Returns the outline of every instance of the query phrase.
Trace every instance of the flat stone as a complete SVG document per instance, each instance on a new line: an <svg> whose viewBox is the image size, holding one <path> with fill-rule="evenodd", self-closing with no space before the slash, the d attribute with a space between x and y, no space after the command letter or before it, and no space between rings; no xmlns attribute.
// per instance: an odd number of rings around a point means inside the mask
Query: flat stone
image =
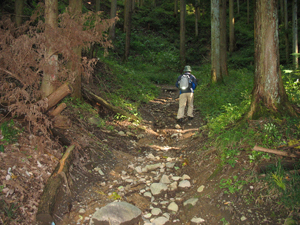
<svg viewBox="0 0 300 225"><path fill-rule="evenodd" d="M96 211L93 215L90 221L90 225L102 225L106 224L115 225L132 224L136 224L142 221L141 213L142 213L140 209L135 206L130 204L126 202L112 202Z"/></svg>
<svg viewBox="0 0 300 225"><path fill-rule="evenodd" d="M152 225L154 224L157 225L162 225L166 224L169 220L165 217L161 216L163 217L159 217L151 221Z"/></svg>
<svg viewBox="0 0 300 225"><path fill-rule="evenodd" d="M163 191L167 191L168 188L166 184L160 183L152 183L150 186L151 193L154 195L158 195L162 193Z"/></svg>
<svg viewBox="0 0 300 225"><path fill-rule="evenodd" d="M159 208L154 208L151 210L151 214L155 216L156 216L162 213L162 210Z"/></svg>
<svg viewBox="0 0 300 225"><path fill-rule="evenodd" d="M191 222L194 223L198 224L204 222L205 222L205 220L201 218L197 218L195 217L191 219Z"/></svg>
<svg viewBox="0 0 300 225"><path fill-rule="evenodd" d="M203 191L205 186L203 185L202 185L197 189L197 193L198 191L199 193Z"/></svg>
<svg viewBox="0 0 300 225"><path fill-rule="evenodd" d="M198 198L193 198L189 199L183 203L184 206L189 205L189 204L193 206L195 206L198 200Z"/></svg>
<svg viewBox="0 0 300 225"><path fill-rule="evenodd" d="M186 180L181 180L183 181L180 181L178 186L182 188L192 187L191 186L190 181Z"/></svg>
<svg viewBox="0 0 300 225"><path fill-rule="evenodd" d="M168 210L176 212L178 211L178 205L174 202L170 203L170 205L168 206Z"/></svg>
<svg viewBox="0 0 300 225"><path fill-rule="evenodd" d="M191 177L186 174L185 174L180 178L183 180L189 180L190 178Z"/></svg>
<svg viewBox="0 0 300 225"><path fill-rule="evenodd" d="M170 191L174 191L177 190L177 185L178 185L177 181L174 182L169 185L169 187Z"/></svg>
<svg viewBox="0 0 300 225"><path fill-rule="evenodd" d="M167 184L171 183L167 175L163 175L161 178L159 183L162 183Z"/></svg>
<svg viewBox="0 0 300 225"><path fill-rule="evenodd" d="M147 171L149 171L156 170L156 169L161 167L163 165L160 163L156 163L158 164L146 165L146 167L145 167Z"/></svg>

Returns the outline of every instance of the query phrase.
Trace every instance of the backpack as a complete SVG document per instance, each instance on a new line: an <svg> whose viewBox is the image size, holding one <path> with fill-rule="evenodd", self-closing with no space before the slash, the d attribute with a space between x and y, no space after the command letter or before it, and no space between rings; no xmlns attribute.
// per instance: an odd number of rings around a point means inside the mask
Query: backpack
<svg viewBox="0 0 300 225"><path fill-rule="evenodd" d="M179 87L181 90L185 90L185 89L189 88L189 85L191 82L189 75L183 74L181 77L180 81L179 82Z"/></svg>

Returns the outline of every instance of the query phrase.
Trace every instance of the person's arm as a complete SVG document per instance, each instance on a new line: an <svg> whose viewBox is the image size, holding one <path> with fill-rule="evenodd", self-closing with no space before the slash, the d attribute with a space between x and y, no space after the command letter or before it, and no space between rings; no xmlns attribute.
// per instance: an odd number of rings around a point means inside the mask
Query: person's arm
<svg viewBox="0 0 300 225"><path fill-rule="evenodd" d="M192 76L192 86L193 90L195 90L197 86L197 80L195 76L193 74Z"/></svg>
<svg viewBox="0 0 300 225"><path fill-rule="evenodd" d="M175 86L178 88L179 88L179 84L180 78L181 77L180 75L177 79Z"/></svg>

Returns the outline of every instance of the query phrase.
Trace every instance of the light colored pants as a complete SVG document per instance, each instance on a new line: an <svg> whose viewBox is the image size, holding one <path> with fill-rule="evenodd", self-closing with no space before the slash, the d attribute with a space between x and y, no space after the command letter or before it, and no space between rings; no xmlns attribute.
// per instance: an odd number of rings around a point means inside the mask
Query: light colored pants
<svg viewBox="0 0 300 225"><path fill-rule="evenodd" d="M193 108L194 93L181 93L179 97L179 107L177 115L177 119L180 119L184 117L184 113L185 109L187 103L188 105L187 116L192 117L193 117Z"/></svg>

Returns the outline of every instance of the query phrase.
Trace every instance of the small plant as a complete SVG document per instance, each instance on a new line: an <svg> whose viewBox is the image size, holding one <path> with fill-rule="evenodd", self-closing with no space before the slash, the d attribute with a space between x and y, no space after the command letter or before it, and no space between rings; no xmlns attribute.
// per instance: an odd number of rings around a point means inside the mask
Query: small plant
<svg viewBox="0 0 300 225"><path fill-rule="evenodd" d="M7 145L13 143L17 141L18 135L21 132L15 128L14 125L15 125L13 120L12 119L9 121L5 121L7 122L2 123L0 127L2 135L0 137L2 138L0 143L3 143L3 145L0 145L0 151L3 152L4 152L4 145Z"/></svg>
<svg viewBox="0 0 300 225"><path fill-rule="evenodd" d="M272 175L273 179L277 186L281 188L285 191L286 189L286 187L283 181L283 177L284 176L273 173Z"/></svg>
<svg viewBox="0 0 300 225"><path fill-rule="evenodd" d="M229 225L229 223L224 217L219 221L223 222L223 225Z"/></svg>
<svg viewBox="0 0 300 225"><path fill-rule="evenodd" d="M237 161L237 158L234 156L237 156L239 154L239 150L235 149L228 149L226 148L221 155L221 159L224 164L228 163L230 165L234 168L235 165Z"/></svg>
<svg viewBox="0 0 300 225"><path fill-rule="evenodd" d="M229 193L233 194L233 193L237 192L242 189L243 185L246 184L246 181L238 180L238 178L237 176L233 176L233 180L229 178L227 179L221 179L219 186L222 189L228 189L223 192L227 194Z"/></svg>
<svg viewBox="0 0 300 225"><path fill-rule="evenodd" d="M118 113L113 117L117 120L125 120L127 117Z"/></svg>

